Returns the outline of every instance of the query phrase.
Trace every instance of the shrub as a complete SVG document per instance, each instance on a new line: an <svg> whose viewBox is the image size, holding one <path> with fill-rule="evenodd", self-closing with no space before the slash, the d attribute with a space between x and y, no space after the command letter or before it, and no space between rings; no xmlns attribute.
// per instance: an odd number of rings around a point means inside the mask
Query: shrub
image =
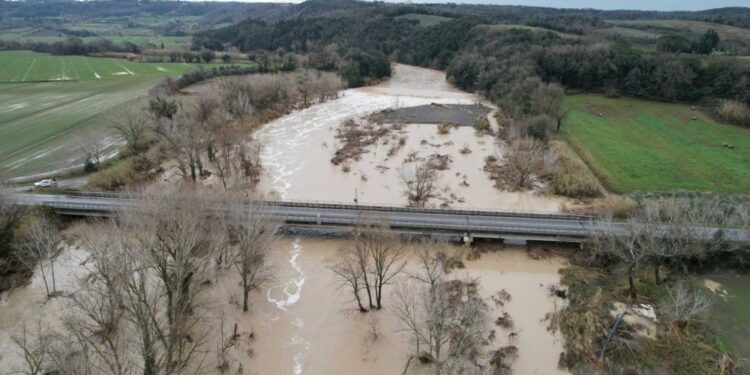
<svg viewBox="0 0 750 375"><path fill-rule="evenodd" d="M633 214L637 207L636 201L630 198L612 194L610 194L600 201L601 203L598 209L598 213L603 216L610 214L615 218L628 218Z"/></svg>
<svg viewBox="0 0 750 375"><path fill-rule="evenodd" d="M543 168L545 148L541 142L533 138L518 138L512 141L505 151L502 168L502 180L511 190L523 190L533 187L534 176L539 174Z"/></svg>
<svg viewBox="0 0 750 375"><path fill-rule="evenodd" d="M90 159L86 159L83 169L84 173L92 173L94 172L98 169L96 164Z"/></svg>
<svg viewBox="0 0 750 375"><path fill-rule="evenodd" d="M723 100L720 104L717 110L720 119L733 124L745 126L750 126L750 108L745 104L741 102L730 100Z"/></svg>
<svg viewBox="0 0 750 375"><path fill-rule="evenodd" d="M115 163L110 167L99 171L91 175L89 179L89 185L93 188L105 190L115 190L122 187L133 185L136 181L136 176L132 161L129 159L124 159Z"/></svg>
<svg viewBox="0 0 750 375"><path fill-rule="evenodd" d="M552 136L556 130L556 121L548 115L536 115L538 116L529 117L515 123L514 136L527 137L531 137L544 142L548 141Z"/></svg>
<svg viewBox="0 0 750 375"><path fill-rule="evenodd" d="M583 162L564 144L559 141L552 141L551 146L558 154L558 158L557 167L548 186L549 192L553 194L576 198L600 197L602 193L602 188L598 181Z"/></svg>
<svg viewBox="0 0 750 375"><path fill-rule="evenodd" d="M486 116L482 116L474 123L474 127L478 132L483 133L490 133L492 129L491 130L491 125L489 121Z"/></svg>

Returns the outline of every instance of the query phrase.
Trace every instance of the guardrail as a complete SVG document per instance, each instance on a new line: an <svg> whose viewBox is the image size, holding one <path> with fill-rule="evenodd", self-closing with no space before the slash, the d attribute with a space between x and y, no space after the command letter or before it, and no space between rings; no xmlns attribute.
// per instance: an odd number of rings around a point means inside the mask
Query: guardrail
<svg viewBox="0 0 750 375"><path fill-rule="evenodd" d="M553 219L590 220L595 217L587 215L530 212L500 211L483 210L479 209L429 208L402 206L382 204L353 204L337 202L317 201L302 201L288 200L284 201L270 200L264 200L260 201L249 201L271 206L277 206L301 208L306 207L317 209L339 209L368 211L426 213L463 215L474 216L496 216ZM95 192L89 192L81 191L79 192L71 192L67 195L78 197L92 197L126 199L137 199L140 195L125 193Z"/></svg>

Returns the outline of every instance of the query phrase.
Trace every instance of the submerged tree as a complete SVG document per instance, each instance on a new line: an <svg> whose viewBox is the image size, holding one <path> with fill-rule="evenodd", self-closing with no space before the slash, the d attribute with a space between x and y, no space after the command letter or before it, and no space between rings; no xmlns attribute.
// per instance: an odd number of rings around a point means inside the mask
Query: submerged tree
<svg viewBox="0 0 750 375"><path fill-rule="evenodd" d="M341 285L351 290L361 312L365 312L369 309L381 309L383 305L383 295L384 287L392 283L394 279L402 272L405 266L405 252L403 247L388 227L387 223L380 220L370 220L364 219L353 229L353 237L351 245L339 251L338 261L329 268L335 275ZM363 290L367 298L367 308L363 303L363 299L360 294Z"/></svg>
<svg viewBox="0 0 750 375"><path fill-rule="evenodd" d="M439 176L437 171L429 161L416 161L399 169L399 176L406 189L406 194L410 204L416 206L425 206L427 202L435 193L438 187L437 185Z"/></svg>
<svg viewBox="0 0 750 375"><path fill-rule="evenodd" d="M394 312L400 323L402 332L409 338L412 352L410 359L415 358L432 364L435 374L452 374L478 371L477 363L483 355L486 336L490 326L489 308L477 291L478 281L470 279L452 280L441 279L433 285L411 280L400 285L395 294Z"/></svg>
<svg viewBox="0 0 750 375"><path fill-rule="evenodd" d="M267 254L278 240L279 223L268 216L263 206L256 203L245 202L241 199L235 199L230 213L227 227L229 231L229 241L235 248L233 264L241 279L243 294L243 311L249 311L249 293L259 287L272 276L266 260Z"/></svg>

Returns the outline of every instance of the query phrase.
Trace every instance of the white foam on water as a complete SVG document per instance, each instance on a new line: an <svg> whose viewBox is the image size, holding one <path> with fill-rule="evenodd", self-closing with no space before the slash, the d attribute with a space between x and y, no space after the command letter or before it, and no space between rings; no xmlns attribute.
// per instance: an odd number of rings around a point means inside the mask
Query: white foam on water
<svg viewBox="0 0 750 375"><path fill-rule="evenodd" d="M270 287L267 292L267 300L275 305L282 313L295 315L287 309L300 300L305 280L305 275L301 267L297 261L303 249L300 238L296 238L293 243L288 262L295 274L283 284ZM308 351L310 344L296 333L290 341L289 345L295 353L293 357L294 365L294 373L297 375L302 374L303 369L302 362ZM304 328L304 320L298 316L294 316L293 320L293 325L299 329ZM277 287L282 287L283 298L274 298L273 295Z"/></svg>

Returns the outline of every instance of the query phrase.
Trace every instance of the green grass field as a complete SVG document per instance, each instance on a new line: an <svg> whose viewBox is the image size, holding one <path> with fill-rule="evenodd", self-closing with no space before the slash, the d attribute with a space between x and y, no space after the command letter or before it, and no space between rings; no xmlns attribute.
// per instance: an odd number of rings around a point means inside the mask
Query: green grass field
<svg viewBox="0 0 750 375"><path fill-rule="evenodd" d="M698 191L724 191L738 193L750 193L750 129L718 123L702 112L691 110L691 106L653 102L627 98L610 99L600 95L577 95L566 98L566 106L571 110L562 126L562 135L588 164L608 189L616 192L693 190ZM723 144L735 145L734 149L726 148Z"/></svg>
<svg viewBox="0 0 750 375"><path fill-rule="evenodd" d="M118 59L96 58L77 56L52 56L28 52L0 52L0 81L12 83L0 83L0 168L13 177L60 169L80 162L80 155L77 145L81 133L90 131L101 132L101 137L112 137L106 131L108 114L134 101L168 76L178 76L192 66L185 64L141 64ZM23 81L53 80L49 82L23 83ZM55 81L64 78L78 81Z"/></svg>
<svg viewBox="0 0 750 375"><path fill-rule="evenodd" d="M80 81L127 77L179 75L185 72L192 65L184 64L152 64L136 63L121 59L107 58L94 58L82 56L56 56L24 51L2 51L0 55L0 82L14 82L76 80Z"/></svg>
<svg viewBox="0 0 750 375"><path fill-rule="evenodd" d="M545 28L520 24L493 24L488 26L489 28L494 29L499 29L503 30L516 29L533 31L540 32L550 32L556 34L562 38L575 39L580 37L579 35L571 34Z"/></svg>
<svg viewBox="0 0 750 375"><path fill-rule="evenodd" d="M636 27L641 28L651 28L658 31L662 31L662 33L678 31L682 31L689 32L696 35L704 33L710 29L714 29L720 36L722 40L735 40L747 43L750 42L750 30L738 27L707 22L683 20L608 20L607 22L611 24L626 28Z"/></svg>

